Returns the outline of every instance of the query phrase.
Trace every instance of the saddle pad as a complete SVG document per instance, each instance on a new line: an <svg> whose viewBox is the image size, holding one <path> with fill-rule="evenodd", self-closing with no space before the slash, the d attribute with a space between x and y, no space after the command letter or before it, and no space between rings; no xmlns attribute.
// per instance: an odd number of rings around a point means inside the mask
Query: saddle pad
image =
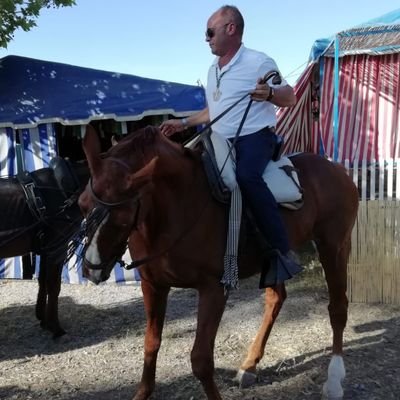
<svg viewBox="0 0 400 400"><path fill-rule="evenodd" d="M302 199L302 194L299 189L300 185L296 171L291 171L292 177L289 177L285 171L280 167L287 166L294 167L289 157L284 156L277 161L270 161L267 166L263 174L264 179L275 198L278 203L288 203L298 201ZM214 148L217 165L221 172L221 177L226 186L232 191L237 185L235 170L234 153L234 149L228 159L230 145L228 141L213 131L211 138ZM294 183L296 182L298 186Z"/></svg>

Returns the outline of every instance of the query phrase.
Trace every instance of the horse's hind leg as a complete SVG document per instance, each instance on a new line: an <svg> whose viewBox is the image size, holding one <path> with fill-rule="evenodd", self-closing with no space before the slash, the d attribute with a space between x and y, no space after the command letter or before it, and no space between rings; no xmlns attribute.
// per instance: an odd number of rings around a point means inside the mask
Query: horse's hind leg
<svg viewBox="0 0 400 400"><path fill-rule="evenodd" d="M141 381L133 400L145 400L149 398L155 387L155 380L157 356L161 345L162 333L165 317L169 288L157 288L146 280L142 280L141 285L142 290L147 322L146 327L144 349L144 362Z"/></svg>
<svg viewBox="0 0 400 400"><path fill-rule="evenodd" d="M208 400L223 400L214 381L214 349L215 339L221 318L225 307L226 299L223 288L217 281L215 285L210 283L199 289L198 317L196 335L194 345L191 354L191 360L193 373L200 381L206 394Z"/></svg>
<svg viewBox="0 0 400 400"><path fill-rule="evenodd" d="M323 393L326 398L331 399L341 399L343 396L342 382L345 376L345 368L343 360L343 333L347 322L348 310L348 301L346 293L347 287L347 265L351 244L349 238L340 246L331 242L329 244L319 243L318 248L321 263L324 269L329 293L329 302L328 309L333 333L332 358L328 370L328 378L323 387Z"/></svg>
<svg viewBox="0 0 400 400"><path fill-rule="evenodd" d="M250 386L256 382L257 377L256 373L257 365L263 357L266 344L271 331L276 319L287 296L284 284L282 284L271 288L273 287L266 288L265 295L265 307L261 326L260 327L254 340L249 348L248 353L238 372L236 379L241 387L246 387Z"/></svg>

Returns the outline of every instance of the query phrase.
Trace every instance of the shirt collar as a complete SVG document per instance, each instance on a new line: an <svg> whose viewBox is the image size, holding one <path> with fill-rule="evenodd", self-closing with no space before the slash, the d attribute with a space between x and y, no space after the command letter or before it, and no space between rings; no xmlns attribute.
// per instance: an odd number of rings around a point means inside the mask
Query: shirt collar
<svg viewBox="0 0 400 400"><path fill-rule="evenodd" d="M243 52L245 48L244 44L242 43L240 47L236 53L233 57L229 62L229 63L224 66L221 70L221 72L228 70L234 63L236 63L240 56ZM218 62L220 57L219 56L215 58L213 64L211 65L216 67L218 66Z"/></svg>

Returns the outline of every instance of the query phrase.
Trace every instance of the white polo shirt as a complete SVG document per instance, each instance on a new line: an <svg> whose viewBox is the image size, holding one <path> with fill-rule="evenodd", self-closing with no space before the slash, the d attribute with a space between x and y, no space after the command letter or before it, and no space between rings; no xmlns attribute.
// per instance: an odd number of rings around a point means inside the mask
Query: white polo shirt
<svg viewBox="0 0 400 400"><path fill-rule="evenodd" d="M273 70L279 71L275 61L264 53L247 48L242 44L238 51L229 63L220 69L218 65L219 56L217 57L209 68L206 92L210 120L212 120L223 112L236 101L251 91L255 89L258 78L262 78L267 73ZM244 125L239 136L247 135L256 132L265 127L274 127L276 124L276 117L275 106L269 102L258 102L254 101L251 106ZM212 126L212 130L225 137L230 138L234 137L241 121L250 98L250 96L243 100ZM286 81L282 79L281 85L273 85L270 79L268 85L276 87L288 85Z"/></svg>

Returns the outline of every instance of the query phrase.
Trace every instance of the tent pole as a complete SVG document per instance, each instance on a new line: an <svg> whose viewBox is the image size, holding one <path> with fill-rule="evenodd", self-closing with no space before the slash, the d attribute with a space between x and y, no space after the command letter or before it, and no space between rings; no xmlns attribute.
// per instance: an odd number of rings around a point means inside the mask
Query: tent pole
<svg viewBox="0 0 400 400"><path fill-rule="evenodd" d="M335 47L334 56L334 87L333 122L333 127L334 149L334 161L338 161L338 137L339 125L338 127L339 119L339 109L338 105L339 87L339 52L340 44L339 35L336 35L335 38L334 49Z"/></svg>

